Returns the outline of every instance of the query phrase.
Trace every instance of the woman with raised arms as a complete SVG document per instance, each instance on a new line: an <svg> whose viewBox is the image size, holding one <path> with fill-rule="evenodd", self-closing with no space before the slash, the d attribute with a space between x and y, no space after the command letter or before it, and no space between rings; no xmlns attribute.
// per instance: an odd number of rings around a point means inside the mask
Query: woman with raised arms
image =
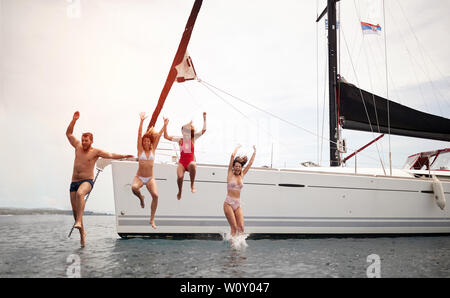
<svg viewBox="0 0 450 298"><path fill-rule="evenodd" d="M194 151L194 145L196 140L206 132L206 112L203 112L203 118L204 122L202 130L196 133L192 121L182 126L181 131L183 136L177 137L169 136L167 132L168 119L164 117L164 138L170 141L177 142L180 147L180 158L178 162L177 173L177 182L178 188L177 199L180 200L181 198L183 181L185 172L188 171L190 176L191 188L192 193L195 193L196 191L194 184L196 172L196 165Z"/></svg>
<svg viewBox="0 0 450 298"><path fill-rule="evenodd" d="M158 195L157 186L153 169L155 157L155 152L161 136L164 130L164 126L158 134L152 126L142 137L142 131L143 123L146 118L145 113L140 113L140 122L137 141L138 161L139 164L136 176L134 177L132 185L132 192L139 198L142 209L145 207L144 197L140 191L141 188L145 185L152 197L150 223L155 230L156 226L154 220L158 202Z"/></svg>
<svg viewBox="0 0 450 298"><path fill-rule="evenodd" d="M255 158L256 152L256 147L253 146L254 150L253 154L248 164L244 169L244 167L247 162L247 156L241 156L235 157L240 146L239 144L235 149L231 156L228 169L227 182L227 195L223 206L225 215L231 228L231 236L235 236L244 233L244 221L243 212L241 206L240 194L243 187L243 178L249 170Z"/></svg>

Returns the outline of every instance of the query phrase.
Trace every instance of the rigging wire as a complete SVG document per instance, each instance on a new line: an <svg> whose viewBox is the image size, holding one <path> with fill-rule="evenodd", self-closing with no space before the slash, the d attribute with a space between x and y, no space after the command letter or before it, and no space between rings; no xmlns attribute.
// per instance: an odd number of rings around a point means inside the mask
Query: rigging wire
<svg viewBox="0 0 450 298"><path fill-rule="evenodd" d="M431 113L431 109L427 105L423 91L417 75L417 73L414 67L414 58L408 46L404 37L404 35L400 34L400 36L409 58L412 70L412 72L416 81L417 86L418 86L422 101L423 105L424 105L427 112ZM393 17L390 13L391 18L394 22L394 27L398 27L398 25L396 22L395 17ZM420 69L420 64L416 62L416 63ZM394 89L398 89L395 87L394 85ZM388 12L390 12L389 9Z"/></svg>
<svg viewBox="0 0 450 298"><path fill-rule="evenodd" d="M327 71L328 67L328 55L325 55L324 80L323 95L323 99L322 118L322 128L321 141L321 145L320 160L319 165L321 165L323 156L323 147L324 137L325 117L326 95L326 88L328 81Z"/></svg>
<svg viewBox="0 0 450 298"><path fill-rule="evenodd" d="M373 126L372 125L367 108L366 104L365 103L364 98L362 94L361 88L358 87L358 88L360 95L364 108L368 121L369 126L371 130L372 134L374 134ZM352 67L357 83L358 86L360 86L358 78L353 61L351 58L350 53L347 54L349 55ZM342 33L344 40L344 42L346 46L347 52L349 51L348 44L346 40L345 33L341 26ZM384 172L384 166L381 158L380 153L377 145L377 151L379 158L379 160L382 166Z"/></svg>
<svg viewBox="0 0 450 298"><path fill-rule="evenodd" d="M318 44L318 22L316 22L316 29L315 27L316 39L316 117L317 121L316 125L317 133L317 163L319 164L320 159L319 154L320 147L319 142L320 142L319 135L319 57L318 53L319 49ZM316 20L318 17L318 0L316 0Z"/></svg>
<svg viewBox="0 0 450 298"><path fill-rule="evenodd" d="M360 12L356 4L355 0L353 0L354 5L355 7L355 11L357 15L358 20L361 20L360 13ZM362 49L363 44L363 40L360 41L359 49L356 61L359 61L359 59ZM357 41L357 37L360 33L359 31L361 30L355 30L355 32L352 39L350 40L355 41ZM355 48L358 48L358 46L357 42L355 42L352 49L351 53L355 53ZM345 68L348 69L349 67ZM351 62L346 62L349 63Z"/></svg>
<svg viewBox="0 0 450 298"><path fill-rule="evenodd" d="M389 77L390 81L392 84L399 103L402 104L400 97L397 91L396 85L394 80L394 76L392 76L388 68ZM353 1L359 22L363 21L362 20L361 16L360 11L357 7L355 0L353 0ZM378 48L379 53L383 52L381 47L379 43L379 38L375 39L375 44ZM370 57L375 57L379 56L375 53L377 52L376 50L374 55L374 52L373 54L372 47L368 47L369 49L369 53ZM361 45L360 50L357 57L358 57L356 61L359 61L359 58L361 54L364 43L365 42L361 42ZM380 74L379 70L376 66L375 68L376 72L378 76L378 77L382 78L383 74ZM360 30L361 34L363 33ZM364 40L364 36L363 34L363 38ZM375 64L377 65L376 61Z"/></svg>
<svg viewBox="0 0 450 298"><path fill-rule="evenodd" d="M270 115L270 116L279 120L285 123L295 127L316 137L315 133L296 124L280 117L270 112L256 106L244 100L225 91L203 80L199 80L206 88L206 85L219 91L243 103L263 113ZM373 160L379 161L371 156L358 152L358 154L365 156ZM325 140L329 142L333 143L337 145L337 143L326 138L322 137ZM356 152L358 149L347 148L351 151ZM215 92L212 93L216 95L224 101L223 97L221 97Z"/></svg>
<svg viewBox="0 0 450 298"><path fill-rule="evenodd" d="M207 83L202 80L199 79L199 82L205 87L212 93L215 95L238 112L244 117L251 122L256 125L256 126L259 130L259 125L252 119L245 114L224 98L218 94L207 85ZM276 141L284 145L287 145L282 143L279 140L274 138L270 132L264 129L262 129L260 130L264 132L270 137L270 139L272 142Z"/></svg>
<svg viewBox="0 0 450 298"><path fill-rule="evenodd" d="M341 49L340 51L341 41L340 37L341 35L340 24L341 20L340 16L341 10L341 2L337 2L337 9L338 9L336 29L337 29L339 33L337 37L337 55L338 60L337 63L337 72L335 73L339 74L337 85L338 90L337 91L337 99L336 106L337 114L336 112L337 118L336 120L337 124L337 140L342 141L340 126L340 85L341 79L340 75L341 67L341 54L340 56ZM338 145L339 162L342 163L340 148Z"/></svg>
<svg viewBox="0 0 450 298"><path fill-rule="evenodd" d="M374 105L374 109L378 131L378 133L381 133L379 122L378 114L376 105L374 88L373 85L373 81L369 63L369 57L376 57L373 55L368 56L367 52L366 47L362 46L365 44L365 36L362 31L357 30L360 32L360 33L362 37L361 42L361 46L360 51L364 48L364 52L367 69L369 78L370 85L370 89L372 94L372 100ZM384 152L382 144L380 144L381 155L380 160L382 159L381 163L384 170L384 162L385 164L384 156ZM357 13L359 24L363 21L361 17L360 12L356 6L356 2L354 0L353 2L354 6ZM378 152L379 149L378 146L378 142L376 143L375 144ZM351 61L351 58L350 54L349 52L349 57ZM358 54L358 59L359 59L359 55ZM369 46L369 50L371 49ZM379 151L378 154L380 155Z"/></svg>
<svg viewBox="0 0 450 298"><path fill-rule="evenodd" d="M319 148L319 157L318 161L319 167L322 163L323 155L324 139L325 117L326 98L326 94L328 78L327 74L328 64L328 56L329 55L325 54L323 76L324 80L323 81L323 96L322 115L321 134L318 127L317 138L320 139L320 144L318 144ZM327 47L327 30L324 30L323 37L324 37L323 42L323 48L326 49ZM318 102L319 84L319 66L317 65L317 100ZM319 62L318 53L319 51L317 47L317 63ZM320 117L318 113L318 122L320 121ZM317 31L317 38L319 34ZM316 27L318 24L316 21ZM317 103L317 104L319 108L319 103ZM317 45L318 48L318 42Z"/></svg>
<svg viewBox="0 0 450 298"><path fill-rule="evenodd" d="M230 106L236 111L242 115L243 117L252 122L254 121L245 114L233 105L226 100L221 96L218 94L207 85L204 83L207 83L202 80L199 80L199 82L203 85L211 92L223 101Z"/></svg>
<svg viewBox="0 0 450 298"><path fill-rule="evenodd" d="M199 82L212 93L215 95L227 104L237 111L248 120L257 127L258 131L262 131L268 135L272 144L272 155L273 153L273 143L275 142L285 146L291 146L281 141L277 138L274 138L270 131L265 129L260 128L260 126L256 121L252 119L242 112L232 104L213 90L210 88L212 87L226 94L225 92L200 79L198 79L198 83Z"/></svg>
<svg viewBox="0 0 450 298"><path fill-rule="evenodd" d="M296 124L282 118L270 112L264 110L252 104L247 102L242 99L235 96L215 86L203 80L200 82L205 85L205 84L217 90L218 90L227 95L238 100L239 101L244 103L261 112L265 113L281 121L287 123L300 129L312 135L316 136L316 134L315 133ZM217 95L215 92L214 93Z"/></svg>
<svg viewBox="0 0 450 298"><path fill-rule="evenodd" d="M386 80L386 90L387 108L388 126L389 158L390 174L392 177L392 161L391 142L390 121L390 109L389 100L388 69L388 63L387 42L387 27L385 13L385 1L383 0L383 10L384 36L385 54L385 58Z"/></svg>
<svg viewBox="0 0 450 298"><path fill-rule="evenodd" d="M197 107L195 110L193 114L191 114L191 116L192 118L194 113L195 115L199 110L202 111L203 111L203 105L198 103L197 99L196 98L190 91L185 84L181 84L184 88L185 90L191 98Z"/></svg>
<svg viewBox="0 0 450 298"><path fill-rule="evenodd" d="M411 32L415 39L417 44L424 63L424 65L426 65L423 51L424 49L413 29L413 28L406 15L402 6L398 0L397 1L397 3L408 25ZM435 87L433 81L430 76L426 67L425 68L424 66L425 70L424 72L431 86L431 90L432 90L435 97L437 99L436 95L435 90L446 100L445 96L442 96L439 91L439 89ZM437 101L440 110L442 111L441 107L440 109L439 101ZM427 54L431 61L432 61L428 53ZM438 69L439 73L441 71L436 67Z"/></svg>

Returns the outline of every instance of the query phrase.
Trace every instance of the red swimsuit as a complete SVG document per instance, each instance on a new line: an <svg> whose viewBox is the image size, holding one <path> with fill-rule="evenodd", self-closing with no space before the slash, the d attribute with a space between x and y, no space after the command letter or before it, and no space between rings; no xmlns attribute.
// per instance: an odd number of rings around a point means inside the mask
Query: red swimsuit
<svg viewBox="0 0 450 298"><path fill-rule="evenodd" d="M184 140L183 138L181 145L180 146L180 156L179 163L182 164L185 169L186 170L187 170L189 163L195 160L194 151L194 145L192 141L190 141L190 145L186 143L185 145Z"/></svg>

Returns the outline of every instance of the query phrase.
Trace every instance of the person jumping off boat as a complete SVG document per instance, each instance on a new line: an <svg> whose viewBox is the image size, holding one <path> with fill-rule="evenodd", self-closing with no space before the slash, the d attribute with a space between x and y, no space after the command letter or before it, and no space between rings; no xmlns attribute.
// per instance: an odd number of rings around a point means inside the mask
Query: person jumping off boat
<svg viewBox="0 0 450 298"><path fill-rule="evenodd" d="M138 131L137 145L138 159L138 168L137 173L133 180L132 189L133 194L139 198L142 209L145 207L144 197L141 193L140 190L145 184L152 197L151 210L150 223L155 230L157 228L154 221L158 202L158 192L153 169L155 157L155 152L164 129L164 126L158 134L152 126L142 137L142 131L143 123L146 118L145 113L140 113L140 123Z"/></svg>
<svg viewBox="0 0 450 298"><path fill-rule="evenodd" d="M93 134L88 132L82 134L81 143L73 134L74 127L76 122L80 117L80 113L76 111L66 131L66 135L70 143L75 149L75 155L72 179L70 187L70 197L73 213L75 220L74 228L78 229L80 233L80 243L82 247L84 247L86 234L83 223L82 217L84 212L85 204L84 197L92 190L93 186L94 170L95 164L99 157L111 159L119 159L133 157L133 155L124 155L112 153L109 153L91 146L93 142Z"/></svg>
<svg viewBox="0 0 450 298"><path fill-rule="evenodd" d="M172 137L167 134L167 127L169 119L164 118L164 138L170 141L177 142L180 147L180 158L178 163L177 172L177 182L178 188L177 199L180 200L182 192L182 186L185 172L189 170L191 185L191 190L194 194L196 191L194 184L196 172L196 165L194 151L194 144L196 140L206 132L206 111L203 114L203 118L204 122L202 131L196 132L191 120L188 124L183 125L181 129L182 133L182 137Z"/></svg>
<svg viewBox="0 0 450 298"><path fill-rule="evenodd" d="M247 166L242 171L242 169L247 162L247 156L241 156L235 157L241 145L238 145L235 149L231 156L228 169L227 182L227 195L223 206L225 215L231 228L231 236L235 236L244 233L244 220L242 208L241 209L240 193L243 186L243 178L249 170L255 158L256 152L256 147L253 146L254 150L253 154Z"/></svg>

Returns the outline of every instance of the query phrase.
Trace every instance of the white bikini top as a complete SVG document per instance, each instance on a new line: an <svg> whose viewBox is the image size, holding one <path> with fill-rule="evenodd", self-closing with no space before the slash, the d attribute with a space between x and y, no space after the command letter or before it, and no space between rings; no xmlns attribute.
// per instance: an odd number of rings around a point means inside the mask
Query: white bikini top
<svg viewBox="0 0 450 298"><path fill-rule="evenodd" d="M144 150L139 157L139 160L150 160L150 161L155 159L152 153L151 151L150 154L149 158L148 159L146 155Z"/></svg>

